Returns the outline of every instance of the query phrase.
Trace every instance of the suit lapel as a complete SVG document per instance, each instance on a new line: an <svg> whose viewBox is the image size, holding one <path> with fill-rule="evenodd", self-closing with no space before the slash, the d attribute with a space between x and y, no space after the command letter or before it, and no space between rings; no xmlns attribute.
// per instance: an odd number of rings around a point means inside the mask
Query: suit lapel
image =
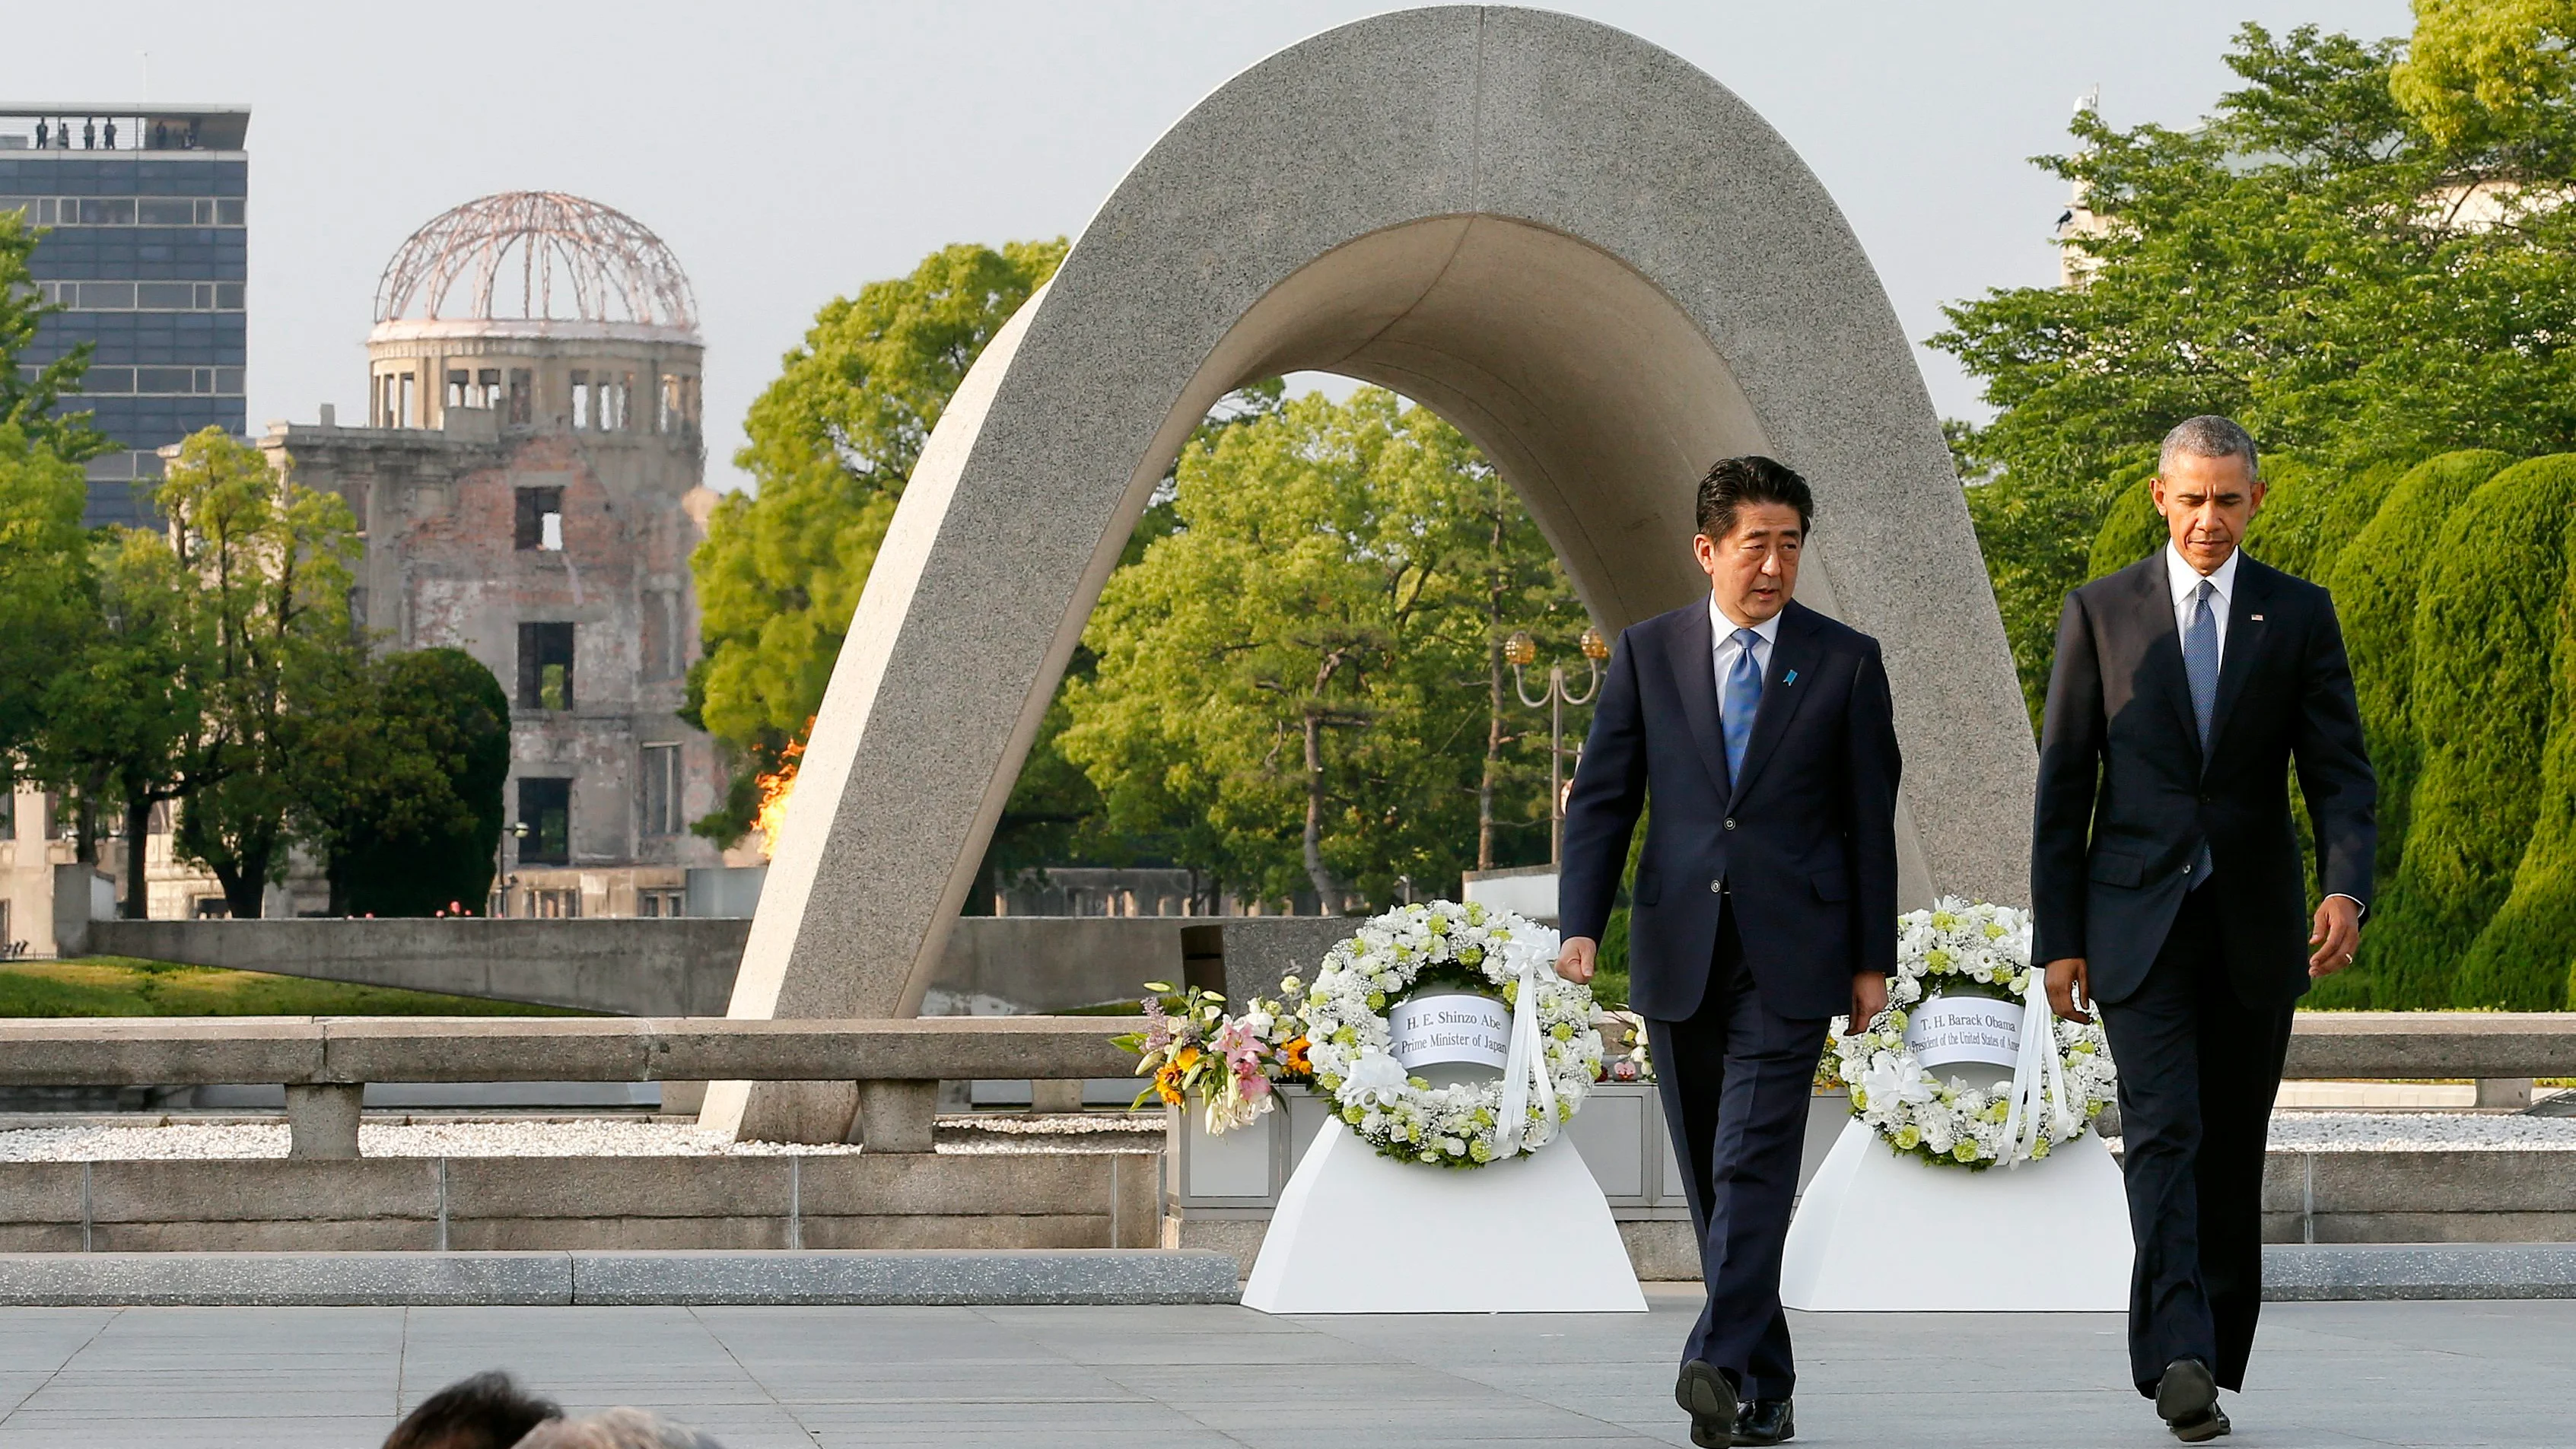
<svg viewBox="0 0 2576 1449"><path fill-rule="evenodd" d="M2152 678L2165 694L2187 747L2198 761L2201 755L2198 722L2192 706L2188 674L2182 656L2180 632L2166 552L2162 549L2138 567L2138 606L2142 623L2147 626L2147 659Z"/></svg>
<svg viewBox="0 0 2576 1449"><path fill-rule="evenodd" d="M2222 647L2221 670L2214 705L2208 755L2214 757L2236 702L2241 698L2265 638L2266 623L2258 611L2264 607L2270 594L2268 570L2240 554L2232 597L2229 602L2229 627Z"/></svg>
<svg viewBox="0 0 2576 1449"><path fill-rule="evenodd" d="M1787 606L1765 670L1764 688L1747 745L1741 775L1733 784L1729 809L1744 800L1748 789L1787 730L1804 697L1811 692L1819 655L1813 636L1813 613L1792 601Z"/></svg>
<svg viewBox="0 0 2576 1449"><path fill-rule="evenodd" d="M1672 671L1688 728L1718 794L1726 793L1727 783L1722 732L1719 719L1714 668L1714 638L1706 605L1688 611L1668 636L1668 664Z"/></svg>

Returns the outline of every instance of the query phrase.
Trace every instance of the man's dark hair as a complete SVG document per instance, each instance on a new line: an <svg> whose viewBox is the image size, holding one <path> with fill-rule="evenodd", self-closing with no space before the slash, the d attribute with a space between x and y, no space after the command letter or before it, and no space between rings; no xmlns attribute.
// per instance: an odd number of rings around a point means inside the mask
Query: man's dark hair
<svg viewBox="0 0 2576 1449"><path fill-rule="evenodd" d="M1778 504L1793 508L1799 516L1801 535L1812 531L1813 498L1808 484L1799 474L1773 459L1758 454L1722 459L1711 467L1698 486L1696 506L1697 531L1713 540L1723 540L1735 527L1740 508L1747 504Z"/></svg>
<svg viewBox="0 0 2576 1449"><path fill-rule="evenodd" d="M493 1369L459 1381L432 1394L403 1419L384 1442L383 1449L509 1449L540 1424L562 1416L558 1404L524 1392L507 1373Z"/></svg>

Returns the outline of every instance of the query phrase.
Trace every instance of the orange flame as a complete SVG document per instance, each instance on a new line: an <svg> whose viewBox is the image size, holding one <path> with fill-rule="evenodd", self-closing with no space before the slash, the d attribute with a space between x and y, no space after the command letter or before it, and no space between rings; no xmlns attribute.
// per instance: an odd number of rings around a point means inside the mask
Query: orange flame
<svg viewBox="0 0 2576 1449"><path fill-rule="evenodd" d="M778 770L757 775L754 781L760 795L753 828L761 836L763 857L774 858L782 830L788 802L793 793L805 745L801 739L790 744L780 751Z"/></svg>

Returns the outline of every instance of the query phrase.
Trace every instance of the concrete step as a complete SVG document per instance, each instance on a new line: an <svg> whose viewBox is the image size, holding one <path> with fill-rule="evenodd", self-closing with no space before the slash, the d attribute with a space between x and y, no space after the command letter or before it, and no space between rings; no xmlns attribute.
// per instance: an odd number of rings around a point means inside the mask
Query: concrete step
<svg viewBox="0 0 2576 1449"><path fill-rule="evenodd" d="M2275 1244L2264 1247L2265 1298L2269 1301L2310 1301L2576 1298L2576 1243L2441 1243L2437 1244Z"/></svg>
<svg viewBox="0 0 2576 1449"><path fill-rule="evenodd" d="M0 1253L0 1306L948 1305L1078 1305L1232 1303L1238 1294L1234 1257L1205 1251L1087 1249L1083 1250L860 1250L836 1251Z"/></svg>

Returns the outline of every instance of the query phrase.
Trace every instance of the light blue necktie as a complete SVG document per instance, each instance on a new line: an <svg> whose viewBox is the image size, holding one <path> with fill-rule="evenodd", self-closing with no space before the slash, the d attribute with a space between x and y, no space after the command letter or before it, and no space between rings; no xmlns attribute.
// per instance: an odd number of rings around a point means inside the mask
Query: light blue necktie
<svg viewBox="0 0 2576 1449"><path fill-rule="evenodd" d="M2213 603L2216 591L2214 583L2204 577L2195 590L2193 612L2183 638L2184 663L2205 766L2211 743L2215 701L2221 664L2220 649ZM2211 854L2205 840L2191 868L2190 888L2196 889L2208 880L2214 868Z"/></svg>
<svg viewBox="0 0 2576 1449"><path fill-rule="evenodd" d="M1728 770L1728 786L1731 793L1741 776L1743 761L1762 693L1762 677L1754 652L1761 636L1751 628L1739 628L1732 636L1739 650L1721 689L1722 730Z"/></svg>

